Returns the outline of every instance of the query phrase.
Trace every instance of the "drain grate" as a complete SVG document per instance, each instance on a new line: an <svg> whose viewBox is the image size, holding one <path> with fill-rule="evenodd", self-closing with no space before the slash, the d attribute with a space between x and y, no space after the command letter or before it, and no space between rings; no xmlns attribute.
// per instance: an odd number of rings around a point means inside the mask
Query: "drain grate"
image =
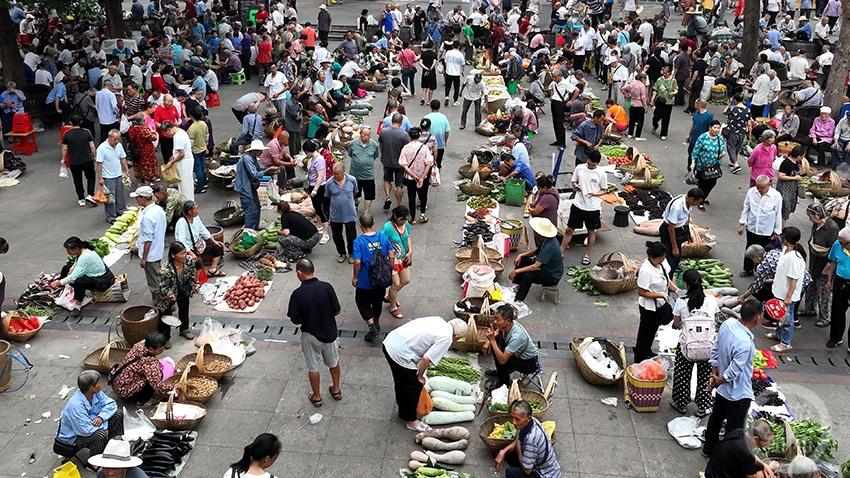
<svg viewBox="0 0 850 478"><path fill-rule="evenodd" d="M792 353L783 355L775 354L780 364L778 368L783 371L806 373L833 374L850 374L850 361L844 353L831 354L822 350L804 350L796 349ZM215 317L223 325L239 329L259 340L296 341L301 328L291 324L284 323L279 319L251 319L236 317L227 318ZM107 332L115 322L114 316L88 316L72 317L65 315L55 317L44 325L44 329L95 332ZM569 345L572 337L552 335L541 335L535 343L544 357L572 357ZM361 328L344 327L339 329L340 344L350 346L360 346L364 344L362 337L366 331L365 325ZM200 329L206 316L190 316L191 328ZM615 342L624 342L628 354L634 344L632 339L611 338ZM387 333L382 332L381 340Z"/></svg>

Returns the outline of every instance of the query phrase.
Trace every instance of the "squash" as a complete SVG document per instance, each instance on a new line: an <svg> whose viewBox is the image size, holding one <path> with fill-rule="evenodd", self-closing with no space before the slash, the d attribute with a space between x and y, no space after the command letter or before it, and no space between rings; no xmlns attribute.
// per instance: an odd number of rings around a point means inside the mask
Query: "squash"
<svg viewBox="0 0 850 478"><path fill-rule="evenodd" d="M446 411L433 411L421 419L428 425L440 425L472 421L474 420L475 416L473 411L452 412Z"/></svg>
<svg viewBox="0 0 850 478"><path fill-rule="evenodd" d="M426 450L437 451L443 451L462 450L467 448L469 441L464 439L452 442L445 442L437 438L431 437L427 437L422 440L422 445Z"/></svg>

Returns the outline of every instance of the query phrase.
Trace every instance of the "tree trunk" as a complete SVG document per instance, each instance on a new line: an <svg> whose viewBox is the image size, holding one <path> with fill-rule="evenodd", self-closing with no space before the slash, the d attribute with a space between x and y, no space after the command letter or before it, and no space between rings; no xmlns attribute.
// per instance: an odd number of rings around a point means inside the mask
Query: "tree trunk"
<svg viewBox="0 0 850 478"><path fill-rule="evenodd" d="M842 14L839 20L840 30L839 37L835 45L833 45L832 50L835 54L825 92L824 104L831 107L836 113L841 106L845 92L845 83L850 65L850 54L844 53L850 50L850 0L842 0Z"/></svg>
<svg viewBox="0 0 850 478"><path fill-rule="evenodd" d="M126 34L125 25L124 27L122 4L121 0L105 0L104 7L108 31L111 38L124 38Z"/></svg>
<svg viewBox="0 0 850 478"><path fill-rule="evenodd" d="M756 61L760 46L759 37L759 23L761 2L757 0L747 0L745 4L744 17L743 44L742 56L741 60L747 72Z"/></svg>
<svg viewBox="0 0 850 478"><path fill-rule="evenodd" d="M26 82L25 79L22 59L16 37L16 33L19 29L12 21L9 12L9 4L5 1L0 1L0 62L2 62L3 76L3 81L15 81L19 88L24 86Z"/></svg>

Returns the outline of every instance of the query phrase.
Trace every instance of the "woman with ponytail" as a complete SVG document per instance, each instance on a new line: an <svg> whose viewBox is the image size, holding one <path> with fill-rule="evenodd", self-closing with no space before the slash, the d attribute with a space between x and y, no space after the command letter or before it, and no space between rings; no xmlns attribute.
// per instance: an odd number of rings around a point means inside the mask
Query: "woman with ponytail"
<svg viewBox="0 0 850 478"><path fill-rule="evenodd" d="M102 292L108 290L114 283L115 277L89 242L84 241L73 235L65 241L63 246L71 260L69 264L64 266L60 275L61 279L54 281L50 284L54 289L68 285L73 287L74 293L71 316L79 316L82 302L85 298L87 290Z"/></svg>
<svg viewBox="0 0 850 478"><path fill-rule="evenodd" d="M659 326L669 324L672 320L672 307L668 300L668 291L676 291L677 287L669 278L671 269L666 260L667 256L667 248L660 242L647 242L647 258L640 267L637 280L640 321L634 352L634 362L637 363L655 356L652 350L653 341Z"/></svg>
<svg viewBox="0 0 850 478"><path fill-rule="evenodd" d="M222 478L275 478L275 476L266 470L273 465L278 457L281 447L281 442L275 435L268 433L262 433L256 437L252 443L245 446L242 458L237 462L232 464Z"/></svg>
<svg viewBox="0 0 850 478"><path fill-rule="evenodd" d="M786 310L785 317L781 319L776 331L766 334L767 338L778 340L779 343L770 348L773 352L782 353L792 350L791 343L795 326L795 312L805 288L808 284L805 278L807 272L805 250L800 246L801 232L798 228L792 226L783 228L781 235L782 243L782 251L776 269L772 286L773 297L782 301Z"/></svg>
<svg viewBox="0 0 850 478"><path fill-rule="evenodd" d="M690 360L682 354L682 347L677 347L675 359L674 376L671 407L683 414L687 413L687 406L692 401L691 388L691 377L695 366L697 370L696 394L693 400L697 406L697 417L703 417L710 414L713 402L711 392L706 389L711 375L711 367L708 360ZM686 289L686 296L677 300L673 308L674 326L681 326L682 321L696 315L705 315L713 320L719 310L717 302L712 296L706 296L704 291L702 277L696 269L689 269L683 273L683 279Z"/></svg>

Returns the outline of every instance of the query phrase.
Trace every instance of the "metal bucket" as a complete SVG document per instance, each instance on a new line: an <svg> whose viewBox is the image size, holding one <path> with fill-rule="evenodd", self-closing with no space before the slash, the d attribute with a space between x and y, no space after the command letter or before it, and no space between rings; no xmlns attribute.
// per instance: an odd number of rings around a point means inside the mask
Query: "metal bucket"
<svg viewBox="0 0 850 478"><path fill-rule="evenodd" d="M123 335L126 342L131 346L146 338L149 333L157 330L160 320L160 314L158 310L153 318L145 319L145 315L154 307L143 305L129 307L124 309L121 314L121 323Z"/></svg>

